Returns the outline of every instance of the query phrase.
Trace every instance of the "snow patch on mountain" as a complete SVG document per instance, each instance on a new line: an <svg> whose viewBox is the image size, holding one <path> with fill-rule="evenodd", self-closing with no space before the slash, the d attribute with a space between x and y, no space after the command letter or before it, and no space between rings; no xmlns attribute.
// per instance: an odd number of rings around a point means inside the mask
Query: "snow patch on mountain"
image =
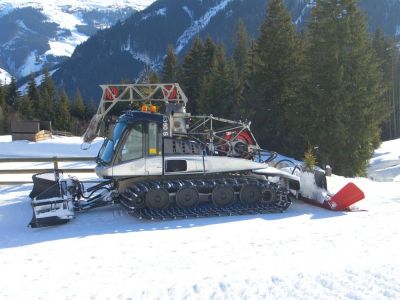
<svg viewBox="0 0 400 300"><path fill-rule="evenodd" d="M147 19L151 17L158 16L165 16L167 11L167 8L162 8L160 9L159 9L155 11L144 15L141 20L142 20L142 21Z"/></svg>
<svg viewBox="0 0 400 300"><path fill-rule="evenodd" d="M22 20L18 20L16 21L20 29L21 29L25 31L31 33L36 34L38 33L28 28Z"/></svg>
<svg viewBox="0 0 400 300"><path fill-rule="evenodd" d="M37 71L42 67L49 67L62 60L53 57L70 57L77 46L87 40L91 34L91 30L109 28L114 22L114 18L120 11L122 16L124 11L142 10L146 8L156 0L126 0L118 1L114 0L110 1L102 0L71 0L67 2L59 0L50 1L46 0L4 0L0 2L0 17L12 12L15 9L21 9L30 7L39 11L46 19L43 23L57 23L58 29L56 34L48 36L48 47L45 40L40 42L40 46L32 45L27 46L28 51L18 54L9 61L7 57L2 59L7 61L5 67L10 70L18 77L22 77ZM18 28L14 35L7 41L0 45L0 50L6 51L7 49L11 53L15 53L21 49L20 45L30 34L37 35L42 38L42 32L36 32L29 27L23 20L16 20ZM108 12L114 12L111 19L108 18ZM86 26L90 27L90 30L83 30ZM161 10L157 13L162 14L166 12ZM52 60L47 56L53 56Z"/></svg>
<svg viewBox="0 0 400 300"><path fill-rule="evenodd" d="M41 70L44 64L44 61L40 59L40 57L37 53L37 51L32 51L26 59L25 62L22 67L18 69L18 73L22 76L26 76L30 74Z"/></svg>
<svg viewBox="0 0 400 300"><path fill-rule="evenodd" d="M137 10L142 10L152 4L156 0L124 0L118 1L114 0L110 1L106 0L71 0L66 3L65 1L59 0L50 1L46 0L3 0L0 4L0 15L8 12L15 8L28 7L32 7L42 9L44 13L56 10L60 11L71 10L69 11L78 10L108 10L113 9L117 10L125 7L129 7L133 8Z"/></svg>
<svg viewBox="0 0 400 300"><path fill-rule="evenodd" d="M86 41L86 40L90 37L86 35L79 32L75 29L71 31L71 36L67 37L61 37L49 41L50 50L46 51L44 55L65 56L71 56L77 45L78 45Z"/></svg>
<svg viewBox="0 0 400 300"><path fill-rule="evenodd" d="M149 67L153 70L157 70L161 65L161 61L162 57L158 57L154 59L150 57L147 53L139 51L140 50L135 49L135 47L131 45L131 36L129 33L126 43L122 44L121 47L121 51L124 51L129 53L132 57L134 59L141 62L145 65Z"/></svg>
<svg viewBox="0 0 400 300"><path fill-rule="evenodd" d="M212 18L215 16L226 7L228 3L232 2L232 0L223 0L217 5L211 8L200 18L192 23L190 27L184 31L184 32L178 39L176 45L175 52L178 53L187 45L190 40L204 28L205 28Z"/></svg>
<svg viewBox="0 0 400 300"><path fill-rule="evenodd" d="M28 83L26 83L24 84L18 88L18 92L22 94L26 94L28 90ZM40 75L35 77L35 83L38 87L41 84L44 78L44 74L42 74ZM50 71L49 70L49 75L52 76L58 69L58 68Z"/></svg>
<svg viewBox="0 0 400 300"><path fill-rule="evenodd" d="M0 68L0 85L5 84L9 84L11 81L12 76L5 70Z"/></svg>
<svg viewBox="0 0 400 300"><path fill-rule="evenodd" d="M0 4L0 17L1 17L7 14L13 10L13 5L12 5L8 3L2 3L4 4Z"/></svg>
<svg viewBox="0 0 400 300"><path fill-rule="evenodd" d="M183 6L182 8L189 16L192 21L193 19L193 11L189 8L187 6Z"/></svg>
<svg viewBox="0 0 400 300"><path fill-rule="evenodd" d="M304 19L306 15L306 13L316 6L316 2L315 0L311 0L307 2L303 8L300 14L296 19L294 22L294 24L298 25L304 22Z"/></svg>
<svg viewBox="0 0 400 300"><path fill-rule="evenodd" d="M135 60L142 62L152 70L156 70L160 68L161 64L161 57L152 58L146 53L137 51L133 51L132 48L129 52Z"/></svg>

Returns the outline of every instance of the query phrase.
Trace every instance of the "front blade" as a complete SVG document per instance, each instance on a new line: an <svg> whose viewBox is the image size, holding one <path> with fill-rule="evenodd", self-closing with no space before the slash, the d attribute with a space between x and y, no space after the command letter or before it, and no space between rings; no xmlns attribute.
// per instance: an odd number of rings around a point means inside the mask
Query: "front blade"
<svg viewBox="0 0 400 300"><path fill-rule="evenodd" d="M355 184L350 182L331 198L332 209L340 211L340 210L344 210L350 206L361 200L365 198L365 196L362 190L358 188Z"/></svg>
<svg viewBox="0 0 400 300"><path fill-rule="evenodd" d="M50 173L43 173L41 174L37 174L33 176L33 181L34 185L30 195L32 199L31 203L33 216L28 226L35 228L56 225L65 223L74 217L74 210L72 198L68 196L65 180L59 180L58 174Z"/></svg>

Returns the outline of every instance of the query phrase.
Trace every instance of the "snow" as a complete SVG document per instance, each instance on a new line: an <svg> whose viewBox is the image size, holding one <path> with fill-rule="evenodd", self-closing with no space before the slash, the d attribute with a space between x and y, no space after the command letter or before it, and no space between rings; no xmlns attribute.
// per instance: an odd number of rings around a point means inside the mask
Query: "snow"
<svg viewBox="0 0 400 300"><path fill-rule="evenodd" d="M38 8L43 9L44 12L57 11L66 10L64 9L73 10L77 10L79 9L84 10L99 9L108 10L113 8L116 9L127 7L131 7L138 10L143 10L156 0L120 0L118 1L114 0L110 1L106 0L71 0L67 3L61 0L56 0L52 1L46 0L2 0L2 3L0 3L0 11L6 10L9 11L13 8L30 7Z"/></svg>
<svg viewBox="0 0 400 300"><path fill-rule="evenodd" d="M67 37L61 37L49 41L50 50L46 51L45 55L61 56L65 56L70 57L73 53L76 47L77 46L85 41L90 37L86 35L79 32L75 29L71 31L71 36Z"/></svg>
<svg viewBox="0 0 400 300"><path fill-rule="evenodd" d="M36 142L32 142L25 140L21 140L12 142L12 138L9 134L4 136L0 136L0 157L15 157L16 155L24 157L52 157L56 156L73 157L96 157L99 150L102 144L103 140L102 138L97 138L92 144L88 150L83 150L82 145L83 141L81 137L65 137L56 135L51 139Z"/></svg>
<svg viewBox="0 0 400 300"><path fill-rule="evenodd" d="M365 192L366 198L357 205L366 211L347 213L329 211L297 201L283 214L275 214L166 221L144 221L133 218L117 205L79 214L76 219L65 225L32 230L26 226L32 216L28 195L32 185L0 186L0 283L0 299L219 299L400 299L400 269L398 217L400 213L400 181L379 182L364 178L349 179L337 176L328 177L328 185L334 190L340 189L346 182L353 181ZM11 143L9 135L0 138L0 155L82 155L79 138L58 138L37 143L21 142ZM370 165L384 169L390 157L396 158L398 140L385 143L377 151ZM92 156L98 149L99 140L93 146L88 156Z"/></svg>
<svg viewBox="0 0 400 300"><path fill-rule="evenodd" d="M44 62L39 60L38 57L37 50L33 51L26 57L25 62L18 71L19 76L27 76L30 74L37 72L41 70L44 64Z"/></svg>
<svg viewBox="0 0 400 300"><path fill-rule="evenodd" d="M305 18L306 13L316 6L316 2L315 0L311 0L307 2L300 13L300 14L296 19L293 23L297 25L303 22Z"/></svg>
<svg viewBox="0 0 400 300"><path fill-rule="evenodd" d="M314 175L313 173L305 172L304 172L300 174L300 180L301 184L300 191L301 195L306 198L315 200L322 204L323 204L327 197L328 196L325 190L316 186Z"/></svg>
<svg viewBox="0 0 400 300"><path fill-rule="evenodd" d="M56 157L88 157L95 158L97 155L103 142L103 138L97 138L90 146L86 151L83 146L83 141L81 137L69 137L55 136L51 139L37 142L31 142L24 140L11 142L11 136L7 135L8 136L0 136L0 158L5 157L47 157L51 158ZM11 169L30 169L28 168L48 169L53 168L53 163L42 163L0 163L0 169L4 170ZM59 168L94 168L94 162L64 162L59 164ZM26 181L30 180L31 176L30 174L17 175L0 175L0 181ZM94 179L95 175L93 174L79 174L80 179L82 175L85 179Z"/></svg>
<svg viewBox="0 0 400 300"><path fill-rule="evenodd" d="M36 34L38 33L28 28L22 20L16 20L16 22L20 28L21 29L24 31L26 31L30 33Z"/></svg>
<svg viewBox="0 0 400 300"><path fill-rule="evenodd" d="M192 22L193 20L193 11L189 8L187 6L183 6L182 9L187 13L191 20Z"/></svg>
<svg viewBox="0 0 400 300"><path fill-rule="evenodd" d="M49 19L53 22L57 23L61 29L65 29L70 31L71 35L67 37L57 37L57 39L49 41L50 50L45 53L46 55L63 56L71 56L76 46L86 41L90 36L78 32L77 26L86 24L80 19L80 13L72 13L68 11L53 9L46 14Z"/></svg>
<svg viewBox="0 0 400 300"><path fill-rule="evenodd" d="M86 41L90 37L78 31L78 25L85 25L85 21L81 18L82 11L89 11L93 10L102 11L107 11L120 10L126 8L133 8L137 10L143 10L156 0L125 0L121 1L91 0L73 0L66 2L59 0L52 1L46 0L4 0L0 2L0 17L10 12L15 8L30 7L40 9L43 14L47 17L47 22L53 22L59 25L59 33L70 32L71 34L67 36L62 34L49 41L49 45L50 49L43 53L32 52L27 56L25 64L17 71L18 76L22 77L39 70L47 61L46 55L61 56L71 56L76 46ZM7 43L3 45L3 48L8 49L13 46L16 40L21 37L18 33L14 38ZM21 30L26 31L30 31L20 19L18 23ZM100 28L105 28L100 23Z"/></svg>
<svg viewBox="0 0 400 300"><path fill-rule="evenodd" d="M148 14L143 15L142 20L141 18L142 21L148 19L149 17L160 16L165 16L167 12L167 8L160 8L162 9L158 9L158 10L151 13L146 13Z"/></svg>
<svg viewBox="0 0 400 300"><path fill-rule="evenodd" d="M191 26L184 31L182 35L178 38L175 49L176 54L181 52L182 50L194 36L198 34L202 29L206 27L210 20L226 7L232 0L222 0L215 6L211 8L202 16L198 20L192 21Z"/></svg>
<svg viewBox="0 0 400 300"><path fill-rule="evenodd" d="M368 177L376 181L391 181L400 182L400 139L384 142L378 150L376 150L373 158L370 162L368 169Z"/></svg>
<svg viewBox="0 0 400 300"><path fill-rule="evenodd" d="M29 83L26 83L24 84L18 88L18 91L22 94L28 93L27 92ZM44 78L44 74L42 74L35 77L35 82L38 87L42 82ZM58 68L50 71L49 70L49 75L52 76L58 69Z"/></svg>
<svg viewBox="0 0 400 300"><path fill-rule="evenodd" d="M0 85L9 84L11 81L12 76L5 70L0 68Z"/></svg>

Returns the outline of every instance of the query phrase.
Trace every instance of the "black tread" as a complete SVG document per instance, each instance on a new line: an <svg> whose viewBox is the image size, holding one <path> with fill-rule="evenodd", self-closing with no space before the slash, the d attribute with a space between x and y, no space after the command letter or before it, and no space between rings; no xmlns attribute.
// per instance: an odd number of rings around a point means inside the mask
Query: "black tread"
<svg viewBox="0 0 400 300"><path fill-rule="evenodd" d="M134 216L140 219L159 220L206 217L215 216L226 216L255 214L278 213L285 211L290 206L291 202L287 190L265 180L248 177L238 176L236 177L230 177L214 179L207 178L203 179L167 180L136 183L128 188L120 196L120 203L124 207ZM150 190L163 190L168 191L170 198L170 205L165 209L152 209L148 207L134 207L138 197L145 199L146 195ZM260 201L253 204L243 203L240 199L240 191L243 186L257 186L263 191L272 191L275 198L268 201ZM197 206L193 208L189 208L179 207L176 203L175 194L182 188L189 188L196 189L200 194L204 200ZM223 206L214 206L212 199L212 190L219 186L228 186L234 190L235 199L233 203Z"/></svg>

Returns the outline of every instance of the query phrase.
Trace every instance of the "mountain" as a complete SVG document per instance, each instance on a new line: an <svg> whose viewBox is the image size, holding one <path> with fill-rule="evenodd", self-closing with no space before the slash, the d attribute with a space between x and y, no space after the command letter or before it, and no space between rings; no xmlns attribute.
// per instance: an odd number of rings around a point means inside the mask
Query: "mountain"
<svg viewBox="0 0 400 300"><path fill-rule="evenodd" d="M259 28L265 17L266 7L266 0L158 0L144 10L134 14L128 18L107 29L102 30L77 47L71 58L66 60L54 74L54 78L59 86L64 86L71 95L78 86L86 99L98 99L100 90L98 84L106 82L119 82L126 79L133 81L140 75L145 65L155 69L160 67L168 44L174 45L176 52L182 57L190 46L195 36L203 38L210 36L218 42L224 42L229 53L232 48L232 39L238 19L242 19L246 25L250 35L254 37L258 35ZM383 28L388 35L395 35L400 27L400 1L384 0L378 2L369 0L360 0L360 5L369 17L369 25L371 32L379 26ZM304 26L311 10L315 4L315 0L285 0L292 15L293 21L301 30Z"/></svg>
<svg viewBox="0 0 400 300"><path fill-rule="evenodd" d="M6 71L0 68L0 85L5 84L7 84L11 82L11 75Z"/></svg>
<svg viewBox="0 0 400 300"><path fill-rule="evenodd" d="M3 0L0 4L0 67L6 70L14 76L20 78L45 68L51 68L71 56L76 46L86 40L100 29L107 28L115 24L118 20L122 20L151 4L155 0L137 0L113 1L95 0L72 0L67 3L59 0L50 1L42 0Z"/></svg>

